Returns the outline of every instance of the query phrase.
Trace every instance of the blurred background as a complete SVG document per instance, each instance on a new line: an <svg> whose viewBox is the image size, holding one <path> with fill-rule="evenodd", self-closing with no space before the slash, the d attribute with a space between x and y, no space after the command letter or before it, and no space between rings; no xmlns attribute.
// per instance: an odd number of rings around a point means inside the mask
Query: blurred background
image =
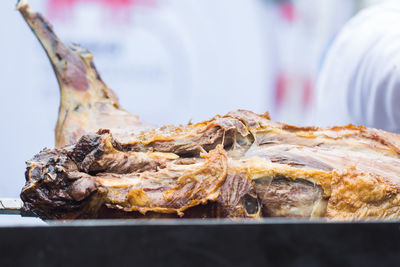
<svg viewBox="0 0 400 267"><path fill-rule="evenodd" d="M191 120L195 122L240 108L262 113L269 111L273 119L299 125L308 124L314 99L315 82L326 51L339 30L355 13L377 1L347 0L294 0L290 1L244 0L29 0L32 8L44 14L53 25L60 38L69 44L75 42L89 49L94 55L94 60L104 80L118 95L123 106L131 112L139 115L142 120L156 124L185 124ZM0 145L3 151L0 156L0 197L17 197L24 183L25 160L29 159L43 148L54 146L54 132L59 102L59 93L56 79L43 50L15 8L16 0L0 1L1 62L0 71L2 99L0 107L1 136Z"/></svg>

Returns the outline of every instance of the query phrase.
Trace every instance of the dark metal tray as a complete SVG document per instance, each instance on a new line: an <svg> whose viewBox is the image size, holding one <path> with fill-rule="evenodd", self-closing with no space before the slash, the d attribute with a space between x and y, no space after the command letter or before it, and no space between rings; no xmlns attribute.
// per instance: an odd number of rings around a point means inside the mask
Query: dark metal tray
<svg viewBox="0 0 400 267"><path fill-rule="evenodd" d="M371 221L351 223L343 222L309 221L284 219L242 220L206 220L95 220L51 223L43 226L16 226L0 227L0 266L210 266L380 266L400 266L400 223L392 221Z"/></svg>

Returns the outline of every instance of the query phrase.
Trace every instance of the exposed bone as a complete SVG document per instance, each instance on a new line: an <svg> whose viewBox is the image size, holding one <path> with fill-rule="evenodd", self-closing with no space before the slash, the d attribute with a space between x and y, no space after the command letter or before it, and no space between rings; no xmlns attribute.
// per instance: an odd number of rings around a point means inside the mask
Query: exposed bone
<svg viewBox="0 0 400 267"><path fill-rule="evenodd" d="M60 147L72 144L77 142L81 136L87 133L94 132L101 128L113 129L114 135L130 133L136 133L153 128L153 126L140 121L138 116L129 113L121 107L115 94L102 80L93 63L93 55L87 50L75 45L69 47L59 40L55 34L51 26L41 14L33 12L26 1L18 1L17 8L43 47L50 61L57 78L60 89L60 104L58 118L55 133L56 147Z"/></svg>

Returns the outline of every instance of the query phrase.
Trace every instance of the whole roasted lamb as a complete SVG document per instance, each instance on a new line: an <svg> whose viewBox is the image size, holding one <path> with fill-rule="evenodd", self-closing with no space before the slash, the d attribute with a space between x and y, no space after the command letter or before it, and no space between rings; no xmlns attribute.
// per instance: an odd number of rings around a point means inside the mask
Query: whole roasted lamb
<svg viewBox="0 0 400 267"><path fill-rule="evenodd" d="M56 131L56 148L43 150L27 162L26 183L21 194L25 210L34 213L44 219L123 218L165 218L176 217L199 218L224 218L296 217L307 218L325 217L343 219L374 218L398 218L400 214L400 139L398 135L374 129L351 125L327 128L309 127L298 127L272 121L268 114L258 115L249 111L239 110L198 123L180 127L166 126L158 128L142 122L138 118L121 108L114 93L102 80L93 63L93 55L78 46L68 47L57 38L48 22L39 14L32 11L26 1L19 1L17 8L41 43L49 58L60 86L61 100Z"/></svg>

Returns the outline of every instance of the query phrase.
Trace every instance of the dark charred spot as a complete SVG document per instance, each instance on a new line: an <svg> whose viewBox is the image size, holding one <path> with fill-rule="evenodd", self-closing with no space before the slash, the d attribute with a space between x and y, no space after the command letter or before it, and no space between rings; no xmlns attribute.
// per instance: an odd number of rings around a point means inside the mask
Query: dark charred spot
<svg viewBox="0 0 400 267"><path fill-rule="evenodd" d="M82 106L79 104L75 106L74 110L75 112L79 112L80 111Z"/></svg>
<svg viewBox="0 0 400 267"><path fill-rule="evenodd" d="M61 61L62 59L61 55L59 53L55 53L55 54L57 58L57 59Z"/></svg>
<svg viewBox="0 0 400 267"><path fill-rule="evenodd" d="M258 213L259 207L259 203L256 195L253 195L247 194L243 196L242 200L242 204L246 211L249 215Z"/></svg>
<svg viewBox="0 0 400 267"><path fill-rule="evenodd" d="M69 155L75 162L82 162L88 154L98 147L101 139L101 135L93 134L89 134L81 137L81 138L75 146L73 150Z"/></svg>
<svg viewBox="0 0 400 267"><path fill-rule="evenodd" d="M190 159L194 157L199 157L200 155L200 150L196 149L195 150L182 152L175 152L173 153L177 154L180 158L185 159L185 158Z"/></svg>

